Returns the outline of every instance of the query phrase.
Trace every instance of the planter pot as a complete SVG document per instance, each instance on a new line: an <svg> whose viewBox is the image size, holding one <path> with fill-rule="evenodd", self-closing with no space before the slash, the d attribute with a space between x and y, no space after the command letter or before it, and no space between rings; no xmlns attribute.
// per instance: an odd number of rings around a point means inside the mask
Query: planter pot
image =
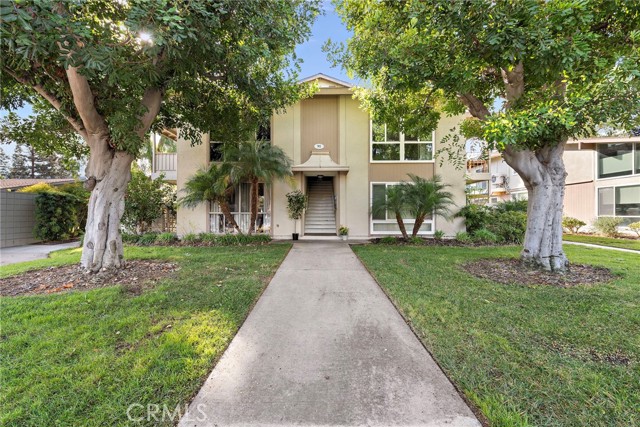
<svg viewBox="0 0 640 427"><path fill-rule="evenodd" d="M341 240L346 241L348 240L348 235L341 235L340 238L341 236Z"/></svg>
<svg viewBox="0 0 640 427"><path fill-rule="evenodd" d="M299 240L299 233L292 233L292 240L296 241Z"/></svg>

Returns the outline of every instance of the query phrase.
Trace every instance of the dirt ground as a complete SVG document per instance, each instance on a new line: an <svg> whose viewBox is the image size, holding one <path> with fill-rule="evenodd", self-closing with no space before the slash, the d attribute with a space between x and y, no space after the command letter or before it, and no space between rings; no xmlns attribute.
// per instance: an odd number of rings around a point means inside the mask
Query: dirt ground
<svg viewBox="0 0 640 427"><path fill-rule="evenodd" d="M134 294L140 293L144 288L149 287L159 280L168 276L178 270L176 263L150 261L146 260L131 260L126 263L125 268L111 273L91 274L87 273L77 265L54 267L30 271L6 278L0 279L0 296L12 296L46 294L74 291L81 291L116 285L125 285L126 290Z"/></svg>

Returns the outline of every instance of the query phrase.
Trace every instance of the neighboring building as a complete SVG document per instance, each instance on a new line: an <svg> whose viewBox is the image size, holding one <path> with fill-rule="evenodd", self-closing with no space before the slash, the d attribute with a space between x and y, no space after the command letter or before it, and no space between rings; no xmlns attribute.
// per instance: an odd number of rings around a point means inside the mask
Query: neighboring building
<svg viewBox="0 0 640 427"><path fill-rule="evenodd" d="M581 220L590 225L598 216L615 216L623 219L623 226L640 220L640 137L598 137L568 141L563 158L567 172L564 206L564 214ZM527 198L527 191L521 179L513 169L508 166L499 153L493 151L489 161L470 159L467 163L467 175L468 191L470 198L492 204L501 201ZM482 164L486 171L486 175L480 177L475 171L480 168L477 164Z"/></svg>
<svg viewBox="0 0 640 427"><path fill-rule="evenodd" d="M29 186L41 183L45 183L54 186L59 186L61 185L75 182L75 179L71 178L49 179L37 179L0 179L0 191L8 191L6 192L16 191Z"/></svg>
<svg viewBox="0 0 640 427"><path fill-rule="evenodd" d="M434 154L442 140L463 117L443 118L431 136L420 138L387 131L384 125L372 125L369 114L360 108L359 102L354 98L352 85L318 73L300 83L318 82L319 90L312 98L300 101L282 113L273 115L270 130L264 134L273 144L282 148L293 161L294 185L284 182L276 182L270 185L261 184L257 227L276 238L291 238L295 222L287 217L286 194L298 187L309 197L309 206L297 228L301 236L336 236L338 228L342 225L349 227L349 234L353 239L400 234L395 219L388 215L371 216L372 196L390 185L409 180L408 173L430 178L438 173L448 185L458 207L465 205L464 172L446 164L441 167L434 159ZM219 145L203 135L201 145L192 146L178 135L177 154L154 153L153 174L163 172L169 180L173 168L178 191L197 170L211 162L220 160ZM209 206L203 204L194 209L178 208L177 234L208 232L221 233L227 231L222 213L216 203ZM249 184L241 184L236 190L230 205L240 227L246 229L249 221ZM442 230L449 236L465 228L461 220L438 217L426 220L420 234L430 235L436 230ZM412 221L408 219L408 230Z"/></svg>

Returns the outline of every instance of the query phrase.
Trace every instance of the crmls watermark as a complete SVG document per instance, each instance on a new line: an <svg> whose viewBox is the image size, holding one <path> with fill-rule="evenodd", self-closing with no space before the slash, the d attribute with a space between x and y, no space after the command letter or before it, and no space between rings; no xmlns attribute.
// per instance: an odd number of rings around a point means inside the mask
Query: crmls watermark
<svg viewBox="0 0 640 427"><path fill-rule="evenodd" d="M160 422L169 421L176 422L184 417L184 421L195 421L200 422L208 420L205 411L206 405L202 404L198 404L189 413L187 404L183 405L178 405L174 408L170 408L165 404L161 405L155 404L149 404L145 405L138 403L132 403L127 409L126 413L128 420L134 422L153 421Z"/></svg>

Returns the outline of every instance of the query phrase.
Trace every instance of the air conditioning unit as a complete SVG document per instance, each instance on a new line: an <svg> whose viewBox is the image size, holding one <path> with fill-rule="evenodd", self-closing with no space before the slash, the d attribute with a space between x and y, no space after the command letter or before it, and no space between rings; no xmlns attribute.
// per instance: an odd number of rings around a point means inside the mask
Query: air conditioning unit
<svg viewBox="0 0 640 427"><path fill-rule="evenodd" d="M491 180L492 184L497 185L504 185L506 177L504 174L499 174L501 175L492 175Z"/></svg>

